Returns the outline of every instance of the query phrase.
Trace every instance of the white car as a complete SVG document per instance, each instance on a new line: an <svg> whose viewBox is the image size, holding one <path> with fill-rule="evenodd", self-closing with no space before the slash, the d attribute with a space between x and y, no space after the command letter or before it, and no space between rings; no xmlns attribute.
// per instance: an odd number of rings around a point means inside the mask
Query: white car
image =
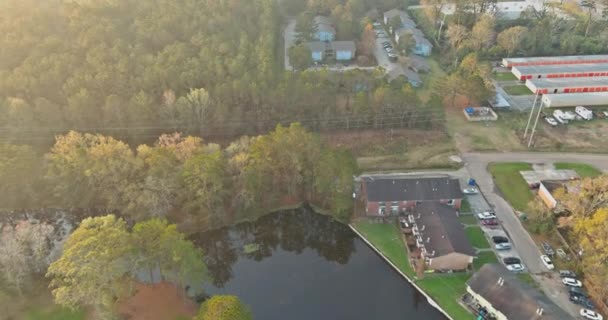
<svg viewBox="0 0 608 320"><path fill-rule="evenodd" d="M547 255L541 255L541 260L546 267L550 270L553 270L555 268L554 265L550 259Z"/></svg>
<svg viewBox="0 0 608 320"><path fill-rule="evenodd" d="M496 219L496 215L492 212L486 211L487 212L478 213L477 216L480 220Z"/></svg>
<svg viewBox="0 0 608 320"><path fill-rule="evenodd" d="M545 120L549 125L553 126L557 126L558 124L557 120L555 118L551 117L546 117Z"/></svg>
<svg viewBox="0 0 608 320"><path fill-rule="evenodd" d="M573 278L565 277L562 280L563 284L567 286L576 287L582 287L582 283L578 280Z"/></svg>
<svg viewBox="0 0 608 320"><path fill-rule="evenodd" d="M516 272L522 272L524 270L524 266L521 264L509 264L505 266L509 271Z"/></svg>
<svg viewBox="0 0 608 320"><path fill-rule="evenodd" d="M513 247L512 246L510 243L506 242L507 243L499 243L495 245L495 249L499 251L509 250Z"/></svg>
<svg viewBox="0 0 608 320"><path fill-rule="evenodd" d="M603 316L598 313L588 309L584 309L584 308L580 310L580 315L583 317L587 319L594 320L603 320Z"/></svg>
<svg viewBox="0 0 608 320"><path fill-rule="evenodd" d="M571 121L576 119L576 114L574 112L570 111L566 111L564 112L563 113L562 118L565 120Z"/></svg>
<svg viewBox="0 0 608 320"><path fill-rule="evenodd" d="M465 194L477 194L478 192L479 191L475 188L471 187L470 188L466 188L461 191Z"/></svg>

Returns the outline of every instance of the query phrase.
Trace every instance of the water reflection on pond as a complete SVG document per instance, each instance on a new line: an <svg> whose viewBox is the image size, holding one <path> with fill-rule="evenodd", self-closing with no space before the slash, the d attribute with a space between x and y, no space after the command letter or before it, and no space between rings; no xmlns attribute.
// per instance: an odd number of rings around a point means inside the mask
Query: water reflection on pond
<svg viewBox="0 0 608 320"><path fill-rule="evenodd" d="M204 288L208 294L235 294L251 307L255 319L273 320L277 319L352 319L446 319L427 303L426 299L395 272L345 225L333 221L329 218L306 209L298 209L268 215L253 223L243 223L235 226L198 235L192 238L205 252L205 257L213 282Z"/></svg>

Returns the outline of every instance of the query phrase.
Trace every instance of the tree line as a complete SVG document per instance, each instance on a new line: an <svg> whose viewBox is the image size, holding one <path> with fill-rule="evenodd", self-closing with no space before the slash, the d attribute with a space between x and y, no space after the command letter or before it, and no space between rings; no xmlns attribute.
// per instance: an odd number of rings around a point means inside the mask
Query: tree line
<svg viewBox="0 0 608 320"><path fill-rule="evenodd" d="M27 146L0 145L0 201L5 208L21 209L35 207L54 207L105 208L137 221L153 217L166 217L195 226L200 230L210 229L247 219L254 219L275 208L304 201L313 203L325 209L338 219L348 219L352 202L352 178L357 170L357 165L350 151L329 148L314 134L307 131L299 124L293 124L288 127L279 126L269 134L253 137L244 136L224 148L212 143L205 144L201 138L176 134L163 134L153 146L141 145L134 149L120 140L98 134L71 132L57 137L55 144L47 154L40 156Z"/></svg>
<svg viewBox="0 0 608 320"><path fill-rule="evenodd" d="M0 229L0 270L3 280L20 295L34 289L35 278L43 275L50 279L49 287L57 304L74 309L90 308L98 319L115 319L117 314L117 303L133 295L135 282L153 283L163 281L172 283L183 291L193 284L198 286L209 279L201 250L197 248L178 231L176 226L163 219L152 219L140 222L129 228L124 220L113 215L85 218L74 231L56 243L54 226L43 222L20 221L15 226L7 225ZM214 296L204 302L194 320L218 319L242 320L251 319L251 312L234 296ZM155 269L159 273L160 279L153 278ZM149 272L150 278L141 275Z"/></svg>
<svg viewBox="0 0 608 320"><path fill-rule="evenodd" d="M298 121L310 129L350 128L351 118L364 127L388 126L378 119L393 117L395 113L416 112L417 97L402 93L407 81L390 85L381 73L372 74L352 71L337 74L325 72L290 73L283 70L283 52L279 39L282 35L282 8L275 0L231 1L192 0L104 1L62 1L7 0L0 4L0 32L5 35L0 41L0 138L31 142L75 129L128 138L139 138L177 130L196 135L237 135L266 133L279 123L285 124ZM349 18L353 25L360 25L360 16L373 2L350 1L336 1L337 13ZM429 121L395 122L391 126L412 125L426 129L434 124ZM364 109L354 104L355 94L372 101ZM398 104L382 96L385 90L400 96ZM326 10L311 4L320 13Z"/></svg>

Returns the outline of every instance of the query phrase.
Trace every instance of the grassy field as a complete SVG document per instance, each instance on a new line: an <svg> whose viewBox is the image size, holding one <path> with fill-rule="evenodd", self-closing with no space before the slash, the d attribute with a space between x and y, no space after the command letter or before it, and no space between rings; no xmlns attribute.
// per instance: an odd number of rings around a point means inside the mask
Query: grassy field
<svg viewBox="0 0 608 320"><path fill-rule="evenodd" d="M478 270L485 264L498 262L496 255L493 251L486 251L478 253L478 257L474 260L473 264L474 270Z"/></svg>
<svg viewBox="0 0 608 320"><path fill-rule="evenodd" d="M498 72L494 74L494 78L498 81L513 81L518 79L510 72Z"/></svg>
<svg viewBox="0 0 608 320"><path fill-rule="evenodd" d="M404 273L411 277L415 276L415 273L408 261L407 250L401 238L398 228L392 224L373 223L363 222L354 223L355 228L372 243L394 264Z"/></svg>
<svg viewBox="0 0 608 320"><path fill-rule="evenodd" d="M58 306L54 306L49 309L40 309L35 307L31 309L26 313L25 318L27 320L84 320L85 318L85 312L80 310L75 311L65 308Z"/></svg>
<svg viewBox="0 0 608 320"><path fill-rule="evenodd" d="M602 174L602 172L596 168L590 165L581 163L555 163L554 165L556 169L570 169L576 171L580 176L584 178L587 177L596 177Z"/></svg>
<svg viewBox="0 0 608 320"><path fill-rule="evenodd" d="M457 302L466 291L466 282L470 276L469 274L457 274L455 275L437 275L429 276L422 280L417 281L417 284L428 294L455 320L460 320L473 319L473 315Z"/></svg>
<svg viewBox="0 0 608 320"><path fill-rule="evenodd" d="M490 246L483 232L480 227L475 226L471 226L464 229L466 234L470 241L472 246L479 249L483 249L490 248Z"/></svg>
<svg viewBox="0 0 608 320"><path fill-rule="evenodd" d="M494 179L494 181L504 197L515 209L524 211L527 208L527 204L533 199L533 195L525 181L518 171L527 170L532 170L532 166L527 163L513 162L515 163L493 163L489 164L488 168Z"/></svg>
<svg viewBox="0 0 608 320"><path fill-rule="evenodd" d="M521 95L532 95L532 93L529 88L524 85L513 85L511 86L507 86L503 87L504 91L508 93L510 95L516 95L514 96Z"/></svg>
<svg viewBox="0 0 608 320"><path fill-rule="evenodd" d="M477 224L477 220L474 215L461 215L460 214L459 219L463 224L470 225L475 225Z"/></svg>

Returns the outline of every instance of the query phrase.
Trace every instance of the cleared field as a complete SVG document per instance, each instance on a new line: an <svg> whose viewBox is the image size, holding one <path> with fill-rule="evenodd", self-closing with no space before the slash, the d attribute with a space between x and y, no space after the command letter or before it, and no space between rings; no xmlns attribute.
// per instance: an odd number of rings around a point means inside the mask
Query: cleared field
<svg viewBox="0 0 608 320"><path fill-rule="evenodd" d="M526 170L532 170L532 165L528 163L515 162L513 163L493 163L489 164L488 169L492 175L495 183L500 190L505 199L517 210L525 211L529 202L533 199L533 195L524 179L520 174L519 171Z"/></svg>
<svg viewBox="0 0 608 320"><path fill-rule="evenodd" d="M510 72L498 72L494 74L494 78L498 81L510 81L519 80Z"/></svg>

